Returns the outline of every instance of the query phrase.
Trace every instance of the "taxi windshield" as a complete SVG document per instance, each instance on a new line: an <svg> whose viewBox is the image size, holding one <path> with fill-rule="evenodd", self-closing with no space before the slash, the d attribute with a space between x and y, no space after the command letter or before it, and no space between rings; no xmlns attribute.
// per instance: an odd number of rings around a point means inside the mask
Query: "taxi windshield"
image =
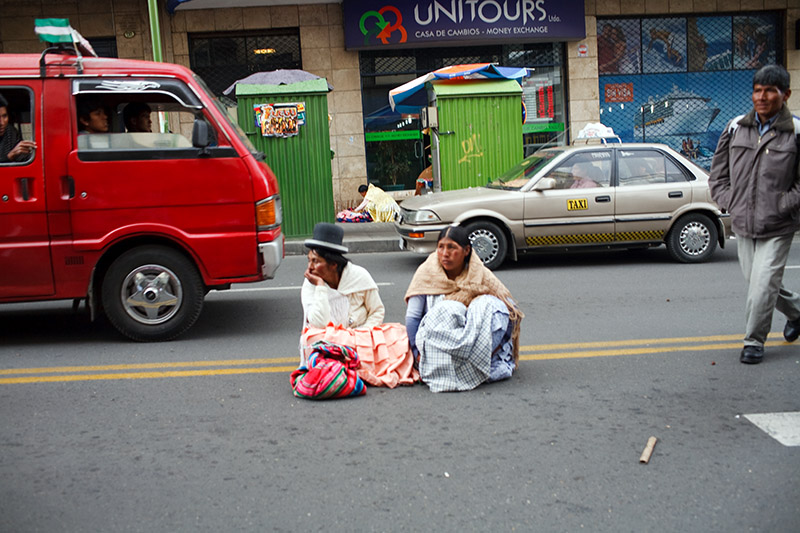
<svg viewBox="0 0 800 533"><path fill-rule="evenodd" d="M542 168L553 159L563 153L563 149L555 149L552 148L538 151L524 159L521 162L487 184L487 188L492 188L510 190L518 190L522 187Z"/></svg>

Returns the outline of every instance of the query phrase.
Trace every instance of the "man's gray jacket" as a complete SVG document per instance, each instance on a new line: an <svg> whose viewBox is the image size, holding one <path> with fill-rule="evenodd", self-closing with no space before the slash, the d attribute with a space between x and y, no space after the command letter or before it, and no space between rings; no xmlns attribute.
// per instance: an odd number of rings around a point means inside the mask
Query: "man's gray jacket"
<svg viewBox="0 0 800 533"><path fill-rule="evenodd" d="M731 215L733 232L739 236L751 238L767 238L793 233L800 229L800 164L796 131L800 132L800 119L795 118L784 104L771 128L761 137L759 133L754 109L747 114L733 119L723 131L713 157L709 183L712 197L717 204Z"/></svg>

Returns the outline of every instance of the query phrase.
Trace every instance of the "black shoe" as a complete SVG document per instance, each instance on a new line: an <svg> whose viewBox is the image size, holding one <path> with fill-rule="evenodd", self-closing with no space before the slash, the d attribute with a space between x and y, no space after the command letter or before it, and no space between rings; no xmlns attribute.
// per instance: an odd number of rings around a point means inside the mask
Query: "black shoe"
<svg viewBox="0 0 800 533"><path fill-rule="evenodd" d="M764 348L760 346L747 345L743 347L740 357L740 362L747 364L757 364L761 362L763 358L764 352Z"/></svg>
<svg viewBox="0 0 800 533"><path fill-rule="evenodd" d="M783 334L786 341L792 343L800 337L800 318L793 321L787 321L784 330Z"/></svg>

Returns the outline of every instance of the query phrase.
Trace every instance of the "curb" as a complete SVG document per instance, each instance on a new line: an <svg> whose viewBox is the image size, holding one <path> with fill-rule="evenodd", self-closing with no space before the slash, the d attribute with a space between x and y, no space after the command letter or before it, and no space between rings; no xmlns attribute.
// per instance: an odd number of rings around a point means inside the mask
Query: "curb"
<svg viewBox="0 0 800 533"><path fill-rule="evenodd" d="M349 249L349 253L368 253L401 251L401 240L399 236L397 238L371 239L344 239L342 244ZM286 240L284 246L285 256L304 255L308 252L304 245L304 240Z"/></svg>

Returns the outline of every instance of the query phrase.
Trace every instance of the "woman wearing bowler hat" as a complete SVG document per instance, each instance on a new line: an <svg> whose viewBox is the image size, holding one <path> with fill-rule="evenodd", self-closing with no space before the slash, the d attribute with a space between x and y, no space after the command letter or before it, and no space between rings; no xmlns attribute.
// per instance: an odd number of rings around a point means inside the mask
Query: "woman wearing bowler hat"
<svg viewBox="0 0 800 533"><path fill-rule="evenodd" d="M352 263L342 255L349 251L343 244L343 229L334 224L322 222L315 225L312 238L305 241L308 251L308 266L305 272L301 296L304 315L303 330L300 343L301 365L306 364L313 343L322 340L355 348L362 363L357 373L367 382L373 385L394 387L400 384L411 384L418 380L418 375L413 366L413 358L409 346L405 326L398 323L383 324L385 312L376 284L366 269Z"/></svg>

